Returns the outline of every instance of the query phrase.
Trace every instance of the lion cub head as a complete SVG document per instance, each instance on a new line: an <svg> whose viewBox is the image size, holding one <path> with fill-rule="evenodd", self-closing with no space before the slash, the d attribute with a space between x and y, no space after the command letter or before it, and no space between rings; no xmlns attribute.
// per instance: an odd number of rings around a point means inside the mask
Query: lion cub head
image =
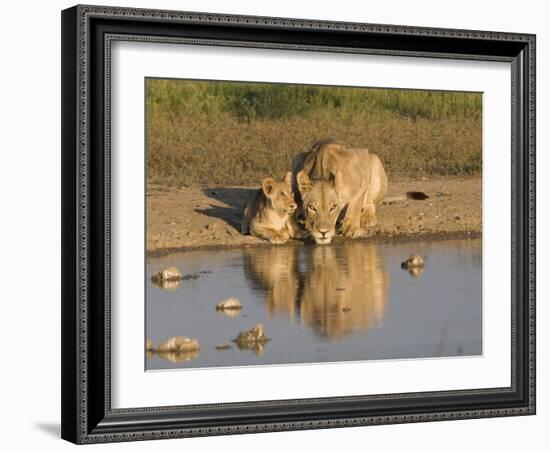
<svg viewBox="0 0 550 450"><path fill-rule="evenodd" d="M281 215L288 215L293 214L297 207L291 185L292 177L292 172L288 172L282 181L277 181L270 177L265 178L262 183L262 190L266 198L274 211Z"/></svg>
<svg viewBox="0 0 550 450"><path fill-rule="evenodd" d="M336 190L335 186L341 183L341 172L337 172L335 176L331 176L328 180L311 180L307 173L302 170L297 175L297 185L301 196L303 208L303 213L305 217L305 227L312 236L317 244L329 244L336 232L336 223L341 211L343 207Z"/></svg>

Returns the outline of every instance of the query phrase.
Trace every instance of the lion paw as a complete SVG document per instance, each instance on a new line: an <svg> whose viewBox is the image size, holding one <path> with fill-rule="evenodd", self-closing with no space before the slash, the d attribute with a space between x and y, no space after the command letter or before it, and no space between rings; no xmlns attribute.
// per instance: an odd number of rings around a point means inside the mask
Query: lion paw
<svg viewBox="0 0 550 450"><path fill-rule="evenodd" d="M343 233L344 237L351 239L353 239L361 236L363 232L363 231L360 227L354 226L344 226L343 229Z"/></svg>
<svg viewBox="0 0 550 450"><path fill-rule="evenodd" d="M284 236L275 236L269 239L270 243L275 244L282 244L286 243L289 239L288 237Z"/></svg>
<svg viewBox="0 0 550 450"><path fill-rule="evenodd" d="M364 229L374 227L378 224L378 222L375 217L371 216L363 216L362 218L361 216L360 227Z"/></svg>

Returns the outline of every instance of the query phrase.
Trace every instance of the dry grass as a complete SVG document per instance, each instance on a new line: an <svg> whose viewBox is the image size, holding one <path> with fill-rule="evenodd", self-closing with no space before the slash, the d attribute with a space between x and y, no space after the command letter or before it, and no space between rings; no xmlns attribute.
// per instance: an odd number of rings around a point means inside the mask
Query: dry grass
<svg viewBox="0 0 550 450"><path fill-rule="evenodd" d="M332 137L343 140L354 146L366 147L380 156L392 178L416 178L420 176L472 175L480 173L482 159L481 94L431 92L354 88L328 88L304 86L164 80L149 80L147 95L147 158L148 180L158 183L181 185L255 185L267 175L282 176L290 167L293 156L321 138Z"/></svg>

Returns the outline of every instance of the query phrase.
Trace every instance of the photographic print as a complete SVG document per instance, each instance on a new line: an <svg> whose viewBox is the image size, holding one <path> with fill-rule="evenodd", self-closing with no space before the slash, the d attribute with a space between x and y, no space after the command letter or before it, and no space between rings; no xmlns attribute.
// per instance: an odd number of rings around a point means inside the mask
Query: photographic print
<svg viewBox="0 0 550 450"><path fill-rule="evenodd" d="M482 356L482 93L467 92L149 78L145 80L146 122L146 321L145 370L423 358Z"/></svg>

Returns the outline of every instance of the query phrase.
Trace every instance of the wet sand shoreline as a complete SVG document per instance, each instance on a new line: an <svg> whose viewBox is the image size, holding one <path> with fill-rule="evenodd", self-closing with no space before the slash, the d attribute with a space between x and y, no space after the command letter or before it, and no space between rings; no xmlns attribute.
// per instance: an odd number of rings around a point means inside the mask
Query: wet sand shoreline
<svg viewBox="0 0 550 450"><path fill-rule="evenodd" d="M431 242L461 240L474 240L482 238L482 233L478 231L460 231L456 232L433 232L409 234L384 234L380 233L352 240L346 239L340 236L336 236L330 245L347 245L357 242L381 244L423 242ZM174 254L185 253L197 250L209 250L213 251L257 247L263 246L268 247L274 245L262 240L261 242L249 244L226 244L198 246L191 247L187 246L183 247L169 247L147 251L147 257L156 258ZM284 244L277 245L277 247L286 247L308 245L317 245L312 241L304 239L302 240L292 240Z"/></svg>

